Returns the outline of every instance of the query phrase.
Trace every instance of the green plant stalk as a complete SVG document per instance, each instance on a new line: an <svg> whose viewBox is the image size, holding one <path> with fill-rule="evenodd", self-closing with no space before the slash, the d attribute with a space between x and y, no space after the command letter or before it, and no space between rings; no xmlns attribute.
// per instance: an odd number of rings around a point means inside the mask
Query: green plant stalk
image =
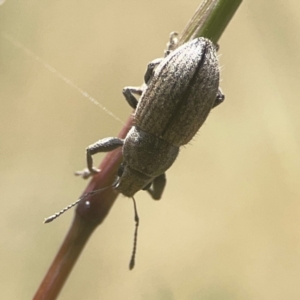
<svg viewBox="0 0 300 300"><path fill-rule="evenodd" d="M92 233L103 221L108 214L118 194L113 188L108 188L96 194L84 198L78 205L75 211L75 216L68 232L58 252L37 291L33 299L36 300L51 300L56 299L83 249ZM216 43L242 1L243 0L204 0L191 19L179 38L180 44L198 36L204 36ZM81 196L81 197L87 193L105 187L111 186L114 182L117 171L122 160L122 153L120 148L107 154L100 165L101 172L94 176ZM118 136L124 139L132 125L132 118L130 117Z"/></svg>
<svg viewBox="0 0 300 300"><path fill-rule="evenodd" d="M194 15L190 20L183 31L179 39L179 45L197 37L206 37L212 41L216 44L230 21L237 10L242 1L243 0L204 0L201 4L197 9Z"/></svg>

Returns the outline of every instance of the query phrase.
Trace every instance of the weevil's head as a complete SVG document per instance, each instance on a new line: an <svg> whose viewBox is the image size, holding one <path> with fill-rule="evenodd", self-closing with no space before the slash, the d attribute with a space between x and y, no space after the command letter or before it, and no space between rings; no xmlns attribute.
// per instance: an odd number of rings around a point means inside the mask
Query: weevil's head
<svg viewBox="0 0 300 300"><path fill-rule="evenodd" d="M133 169L129 166L123 163L120 167L118 171L118 178L114 186L115 189L124 195L128 197L132 197L134 194L140 190L147 189L153 180L153 178L140 172Z"/></svg>

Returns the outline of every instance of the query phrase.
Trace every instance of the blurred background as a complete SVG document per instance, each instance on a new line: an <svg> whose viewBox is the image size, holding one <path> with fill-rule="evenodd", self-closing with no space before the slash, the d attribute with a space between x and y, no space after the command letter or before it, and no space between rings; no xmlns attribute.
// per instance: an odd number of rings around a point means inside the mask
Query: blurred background
<svg viewBox="0 0 300 300"><path fill-rule="evenodd" d="M299 72L300 68L299 1L244 1L219 41L222 70L221 86L226 97L225 103L215 109L192 142L181 150L179 158L167 173L168 183L161 202L153 202L145 191L136 195L141 222L140 226L136 267L132 272L128 271L134 228L132 201L121 195L103 225L95 231L74 269L61 294L59 299L262 299L300 299L300 207L299 198L300 160L299 156L300 138ZM2 299L30 299L35 292L70 226L74 211L69 212L51 224L43 225L43 219L77 199L88 182L72 176L74 171L85 167L85 147L101 138L117 135L123 124L87 99L73 85L67 84L67 78L83 91L87 92L124 122L132 111L121 94L123 86L141 84L148 61L162 55L170 32L182 30L198 6L199 1L70 1L7 0L0 8L0 194L1 200L0 293ZM65 76L64 80L50 66ZM95 161L100 162L103 155L98 155Z"/></svg>

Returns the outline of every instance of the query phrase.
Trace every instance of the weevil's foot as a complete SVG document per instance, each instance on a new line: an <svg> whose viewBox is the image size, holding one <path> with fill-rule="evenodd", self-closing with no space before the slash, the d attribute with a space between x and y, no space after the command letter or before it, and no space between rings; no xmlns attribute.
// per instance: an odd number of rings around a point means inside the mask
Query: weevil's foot
<svg viewBox="0 0 300 300"><path fill-rule="evenodd" d="M171 32L169 36L169 43L171 44L175 44L175 46L178 42L178 39L179 33L174 31L175 32Z"/></svg>
<svg viewBox="0 0 300 300"><path fill-rule="evenodd" d="M176 32L171 32L169 38L169 42L167 44L167 48L164 53L164 57L168 56L173 50L175 50L176 47L178 43L178 35L180 35Z"/></svg>
<svg viewBox="0 0 300 300"><path fill-rule="evenodd" d="M81 171L77 171L73 174L75 174L75 176L80 176L84 179L87 179L92 176L100 172L100 170L96 168L93 167L92 170L90 170L87 168L86 168Z"/></svg>

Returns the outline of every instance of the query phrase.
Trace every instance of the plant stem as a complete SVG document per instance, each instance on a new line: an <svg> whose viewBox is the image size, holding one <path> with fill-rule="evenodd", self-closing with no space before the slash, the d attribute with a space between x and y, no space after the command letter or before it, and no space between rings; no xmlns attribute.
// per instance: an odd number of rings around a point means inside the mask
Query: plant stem
<svg viewBox="0 0 300 300"><path fill-rule="evenodd" d="M206 37L211 40L216 44L224 31L229 22L232 18L242 1L243 0L204 0L201 4L197 9L193 17L192 17L183 31L179 39L180 40L179 44L181 44L197 37Z"/></svg>

